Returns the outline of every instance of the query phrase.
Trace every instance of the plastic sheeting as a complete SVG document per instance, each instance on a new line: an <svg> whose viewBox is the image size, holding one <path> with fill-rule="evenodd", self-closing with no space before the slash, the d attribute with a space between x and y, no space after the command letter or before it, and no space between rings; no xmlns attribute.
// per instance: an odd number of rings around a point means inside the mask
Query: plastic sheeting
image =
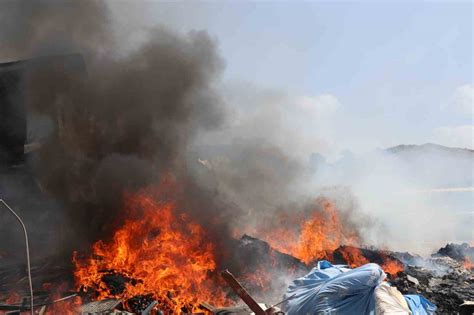
<svg viewBox="0 0 474 315"><path fill-rule="evenodd" d="M367 314L375 314L375 304L374 293L375 287L381 283L385 278L385 274L379 265L371 263L354 269L350 269L342 265L333 265L327 261L319 261L316 267L312 269L310 273L303 277L296 279L289 287L285 295L288 300L284 304L283 309L288 315L313 314L336 314L340 315Z"/></svg>
<svg viewBox="0 0 474 315"><path fill-rule="evenodd" d="M437 307L432 303L420 295L406 295L404 296L411 310L413 315L430 315L435 314Z"/></svg>
<svg viewBox="0 0 474 315"><path fill-rule="evenodd" d="M383 282L375 288L375 313L378 315L408 315L412 314L408 305L404 297L401 293L396 287L391 287L387 282Z"/></svg>

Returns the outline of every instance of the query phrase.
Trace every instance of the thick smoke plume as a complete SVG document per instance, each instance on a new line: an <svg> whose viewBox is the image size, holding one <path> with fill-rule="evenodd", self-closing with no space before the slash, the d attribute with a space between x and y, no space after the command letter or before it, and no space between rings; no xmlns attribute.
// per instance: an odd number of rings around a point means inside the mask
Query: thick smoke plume
<svg viewBox="0 0 474 315"><path fill-rule="evenodd" d="M48 135L31 139L42 143L31 165L41 189L59 203L58 210L66 219L54 221L62 226L60 243L66 253L85 248L98 239L107 239L126 216L122 211L123 195L171 178L176 189L171 194L181 208L202 225L220 254L217 263L219 267L238 268L235 238L249 231L264 238L266 231L273 231L275 227L297 231L300 223L289 220L282 224L281 218L291 216L304 217L323 207L314 207L315 198L321 195L305 184L309 178L308 166L269 135L280 127L272 113L265 113L244 125L245 132L232 134L221 129L227 108L216 88L223 66L214 41L204 32L195 31L182 35L161 27L152 28L141 45L131 48L114 32L107 9L102 2L90 1L47 1L3 2L0 7L0 55L5 61L42 56L58 55L64 60L75 60L67 71L59 67L42 67L41 63L25 73L26 105L34 120L46 121L35 132ZM342 212L343 229L359 235L357 207L351 198L339 198L335 204ZM221 141L207 140L200 135L216 129ZM33 223L39 210L35 210L28 219ZM37 225L37 230L44 230L45 226Z"/></svg>
<svg viewBox="0 0 474 315"><path fill-rule="evenodd" d="M2 27L0 34L0 56L5 61L23 59L44 54L62 54L80 51L84 52L97 53L106 48L112 48L113 37L110 36L110 20L104 3L97 1L74 1L42 0L36 1L21 0L17 1L5 1L1 2L0 22Z"/></svg>
<svg viewBox="0 0 474 315"><path fill-rule="evenodd" d="M48 117L54 130L44 141L34 165L41 187L50 194L66 203L75 232L91 240L106 235L107 230L120 216L122 194L161 180L163 176L184 177L186 172L185 158L187 147L199 131L217 127L222 119L219 98L212 86L223 65L216 52L215 44L205 32L193 32L183 37L161 27L151 30L147 41L126 55L122 55L110 27L107 11L101 1L20 1L2 3L0 20L2 25L0 54L5 58L17 59L35 56L80 53L85 57L86 71L63 71L40 66L26 73L26 94L27 110L35 114ZM183 180L183 186L191 181Z"/></svg>

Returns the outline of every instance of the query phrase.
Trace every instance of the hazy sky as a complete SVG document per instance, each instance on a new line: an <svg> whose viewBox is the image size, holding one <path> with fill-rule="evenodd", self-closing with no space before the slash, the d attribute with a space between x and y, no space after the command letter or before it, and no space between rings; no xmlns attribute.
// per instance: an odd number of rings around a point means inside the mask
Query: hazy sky
<svg viewBox="0 0 474 315"><path fill-rule="evenodd" d="M166 24L181 32L203 28L216 40L226 65L223 76L224 85L228 87L239 86L240 95L246 94L239 105L238 96L231 104L238 109L251 110L243 102L254 95L251 111L258 111L268 100L264 95L280 95L282 99L278 104L278 116L288 129L294 129L304 137L315 140L309 145L320 146L319 150L329 155L344 149L348 149L358 152L401 144L434 142L446 145L473 148L474 125L473 120L473 2L466 1L415 2L411 1L309 2L290 1L234 2L151 2L143 3L122 2L114 5L114 13L120 24L119 30L136 36L135 25Z"/></svg>

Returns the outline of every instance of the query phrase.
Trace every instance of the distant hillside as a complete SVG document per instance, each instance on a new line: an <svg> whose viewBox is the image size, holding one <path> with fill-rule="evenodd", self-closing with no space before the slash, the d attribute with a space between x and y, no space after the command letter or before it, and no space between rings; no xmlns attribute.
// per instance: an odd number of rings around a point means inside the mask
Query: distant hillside
<svg viewBox="0 0 474 315"><path fill-rule="evenodd" d="M322 155L315 153L310 156L310 166L319 182L328 185L348 185L362 181L369 176L377 177L380 182L393 183L396 176L400 185L408 187L416 187L420 189L449 188L470 187L474 186L474 150L454 148L429 143L421 145L400 145L385 149L378 149L362 155L355 155L350 152L344 152L343 157L334 163L328 163Z"/></svg>
<svg viewBox="0 0 474 315"><path fill-rule="evenodd" d="M474 150L463 148L453 148L431 143L427 143L422 145L404 145L404 144L392 147L385 150L392 153L401 154L417 154L431 152L429 153L434 153L454 155L459 155L470 156L470 157L474 156Z"/></svg>
<svg viewBox="0 0 474 315"><path fill-rule="evenodd" d="M432 183L437 186L455 187L468 186L473 186L474 168L474 150L459 148L452 148L430 143L420 145L400 145L383 150L394 157L415 177L428 183Z"/></svg>

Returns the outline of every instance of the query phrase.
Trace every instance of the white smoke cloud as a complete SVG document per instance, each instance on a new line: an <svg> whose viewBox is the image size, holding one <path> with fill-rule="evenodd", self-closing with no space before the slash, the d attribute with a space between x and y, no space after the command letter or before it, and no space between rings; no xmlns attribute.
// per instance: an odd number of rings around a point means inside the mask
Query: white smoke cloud
<svg viewBox="0 0 474 315"><path fill-rule="evenodd" d="M298 104L303 109L311 113L318 120L331 118L335 114L337 110L341 105L337 97L331 94L322 94L314 97L310 96L304 96L299 99Z"/></svg>
<svg viewBox="0 0 474 315"><path fill-rule="evenodd" d="M201 143L231 143L233 139L243 138L244 139L259 138L271 143L284 150L287 155L307 163L310 154L317 151L327 156L334 156L338 153L335 136L337 116L343 107L336 95L325 93L313 96L307 95L295 95L281 90L266 88L247 82L232 82L225 85L222 89L229 114L226 127L219 131L205 134L201 139Z"/></svg>
<svg viewBox="0 0 474 315"><path fill-rule="evenodd" d="M309 96L295 97L289 101L295 104L296 108L288 113L288 116L292 118L288 120L288 124L300 132L296 135L297 139L301 139L303 151L307 156L315 151L321 152L330 158L335 157L338 153L339 147L336 140L337 117L342 107L342 105L336 95L325 93L314 96Z"/></svg>

